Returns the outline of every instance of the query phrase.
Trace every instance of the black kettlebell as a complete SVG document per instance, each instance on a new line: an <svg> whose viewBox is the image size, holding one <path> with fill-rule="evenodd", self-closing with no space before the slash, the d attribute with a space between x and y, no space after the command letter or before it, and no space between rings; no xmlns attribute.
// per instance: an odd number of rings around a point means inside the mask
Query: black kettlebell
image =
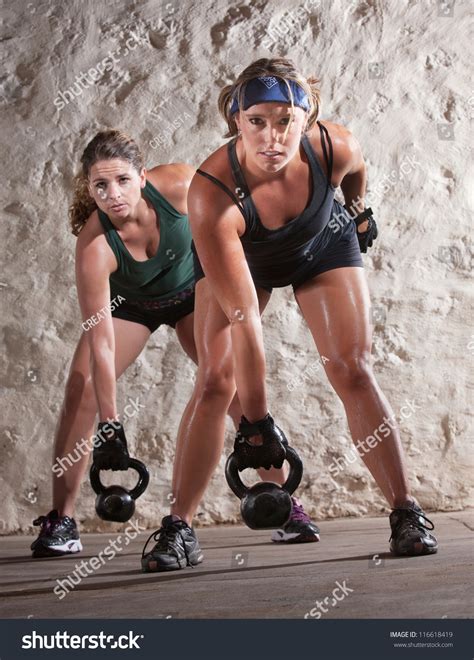
<svg viewBox="0 0 474 660"><path fill-rule="evenodd" d="M97 495L95 503L96 514L103 520L119 522L126 522L131 518L135 510L135 500L144 492L148 485L149 481L149 472L145 465L137 459L130 458L128 467L136 470L140 476L137 485L130 491L124 487L118 485L104 486L100 479L100 469L96 467L93 463L90 470L90 480L92 488Z"/></svg>
<svg viewBox="0 0 474 660"><path fill-rule="evenodd" d="M290 517L292 510L291 494L295 491L301 480L303 472L303 464L297 452L291 447L287 445L285 448L286 452L286 458L290 466L290 473L283 486L270 482L260 482L250 487L245 486L240 478L237 460L233 453L228 457L225 468L226 479L234 494L241 499L240 509L242 517L247 526L252 529L274 529L283 527Z"/></svg>

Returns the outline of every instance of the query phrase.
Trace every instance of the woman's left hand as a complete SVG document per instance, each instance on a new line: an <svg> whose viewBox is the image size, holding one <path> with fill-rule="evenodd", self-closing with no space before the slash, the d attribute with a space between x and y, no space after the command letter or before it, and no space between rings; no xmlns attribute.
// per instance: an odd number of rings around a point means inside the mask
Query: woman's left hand
<svg viewBox="0 0 474 660"><path fill-rule="evenodd" d="M373 216L372 209L366 209L354 219L356 223L358 240L361 253L366 253L368 247L372 247L373 241L378 237L378 228Z"/></svg>

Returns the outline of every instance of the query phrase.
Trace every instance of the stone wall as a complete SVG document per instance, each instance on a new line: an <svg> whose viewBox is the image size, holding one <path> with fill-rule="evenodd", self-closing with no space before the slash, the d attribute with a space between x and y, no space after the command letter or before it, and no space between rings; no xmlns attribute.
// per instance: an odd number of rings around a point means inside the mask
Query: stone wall
<svg viewBox="0 0 474 660"><path fill-rule="evenodd" d="M474 111L467 29L469 2L444 3L426 0L345 1L339 0L147 1L63 2L7 2L3 35L6 69L1 81L3 177L1 230L4 264L0 287L4 352L2 359L3 411L1 423L2 532L26 531L35 516L50 509L52 440L70 360L81 331L74 277L74 238L68 230L67 213L72 181L84 145L101 127L121 127L141 142L148 166L181 160L196 165L223 142L224 125L216 110L217 93L241 68L261 56L289 55L306 74L321 78L322 117L349 127L362 145L368 169L368 202L374 208L381 235L364 260L372 297L374 330L373 354L377 378L399 421L415 496L429 509L452 510L472 506L472 374L474 345L470 272L473 245L469 236L469 130ZM306 462L301 494L306 507L318 518L382 512L386 503L360 460L350 463L336 477L328 468L337 457L348 456L352 447L343 407L318 364L318 355L289 288L275 291L264 318L271 409ZM173 330L159 329L136 364L122 378L118 392L121 407L132 397L144 405L127 426L132 450L149 465L152 483L138 505L141 517L154 526L168 509L175 438L181 415L192 390L195 369L181 351ZM203 523L238 521L238 503L225 484L222 458L197 518ZM84 482L76 514L84 530L103 529L95 517L90 486ZM407 401L415 402L405 420L400 412ZM232 429L229 425L226 450L232 446ZM89 84L77 81L90 70Z"/></svg>

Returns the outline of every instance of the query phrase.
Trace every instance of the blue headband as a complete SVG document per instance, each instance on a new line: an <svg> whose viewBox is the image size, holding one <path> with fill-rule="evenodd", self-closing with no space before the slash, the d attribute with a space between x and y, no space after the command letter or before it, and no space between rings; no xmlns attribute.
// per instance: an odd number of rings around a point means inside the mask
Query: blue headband
<svg viewBox="0 0 474 660"><path fill-rule="evenodd" d="M282 79L271 76L253 78L245 85L243 110L246 110L253 105L261 103L270 102L291 103L286 82ZM292 92L294 105L300 107L306 111L310 110L310 103L307 95L301 86L292 80L287 80ZM235 96L231 108L231 115L239 110L239 104L237 96Z"/></svg>

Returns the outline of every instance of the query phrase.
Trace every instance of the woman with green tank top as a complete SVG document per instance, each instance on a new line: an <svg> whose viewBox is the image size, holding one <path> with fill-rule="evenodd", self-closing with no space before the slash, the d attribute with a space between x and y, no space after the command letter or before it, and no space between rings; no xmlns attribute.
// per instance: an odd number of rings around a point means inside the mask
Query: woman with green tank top
<svg viewBox="0 0 474 660"><path fill-rule="evenodd" d="M83 331L72 360L62 408L56 431L53 461L53 509L45 516L41 516L33 523L41 526L39 535L32 545L33 557L58 556L83 550L73 516L76 500L88 463L93 438L95 416L99 413L99 430L105 430L107 442L95 443L94 460L103 469L125 469L128 455L126 438L116 404L116 380L138 357L151 334L162 324L173 327L184 351L196 362L196 353L193 335L194 280L191 238L187 215L187 192L194 170L186 164L167 164L145 171L139 148L132 138L118 130L107 130L98 133L87 146L81 158L82 172L78 175L70 215L72 231L77 237L76 258L76 279Z"/></svg>

